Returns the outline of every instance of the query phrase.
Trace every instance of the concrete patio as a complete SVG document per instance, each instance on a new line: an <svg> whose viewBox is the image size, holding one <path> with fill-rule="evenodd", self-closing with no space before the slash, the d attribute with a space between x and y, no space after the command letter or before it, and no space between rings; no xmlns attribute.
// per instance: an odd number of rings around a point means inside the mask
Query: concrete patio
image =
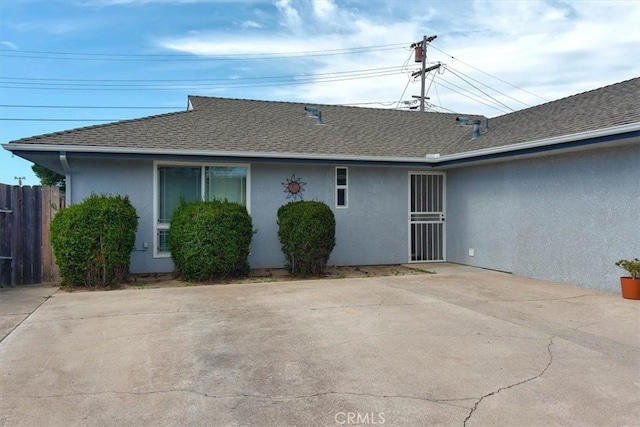
<svg viewBox="0 0 640 427"><path fill-rule="evenodd" d="M436 426L632 426L640 421L640 301L623 300L619 295L472 268L442 264L433 266L439 274L429 275L208 286L102 292L56 292L56 288L36 287L0 290L0 426L110 426L133 425L173 426L196 425L245 426L427 425Z"/></svg>

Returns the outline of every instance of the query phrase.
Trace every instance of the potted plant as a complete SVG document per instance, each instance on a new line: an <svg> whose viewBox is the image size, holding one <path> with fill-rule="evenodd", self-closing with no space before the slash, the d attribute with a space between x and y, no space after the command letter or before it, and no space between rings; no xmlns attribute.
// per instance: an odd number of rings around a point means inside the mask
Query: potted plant
<svg viewBox="0 0 640 427"><path fill-rule="evenodd" d="M636 258L631 260L622 259L616 262L616 266L623 268L631 275L629 276L621 277L621 286L623 298L632 299L640 299L640 259Z"/></svg>

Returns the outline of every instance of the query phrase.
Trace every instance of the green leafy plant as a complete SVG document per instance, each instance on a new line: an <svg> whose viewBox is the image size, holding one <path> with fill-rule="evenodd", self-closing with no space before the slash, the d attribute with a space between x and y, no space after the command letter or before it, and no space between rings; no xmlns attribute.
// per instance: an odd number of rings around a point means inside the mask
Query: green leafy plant
<svg viewBox="0 0 640 427"><path fill-rule="evenodd" d="M64 193L66 186L66 180L65 176L52 171L42 166L33 164L32 170L38 178L43 186L58 186Z"/></svg>
<svg viewBox="0 0 640 427"><path fill-rule="evenodd" d="M66 208L57 213L50 224L51 240L56 261L60 271L62 285L73 286L118 286L125 280L129 272L130 256L135 244L135 234L138 223L137 211L131 204L127 196L110 196L93 194L81 203Z"/></svg>
<svg viewBox="0 0 640 427"><path fill-rule="evenodd" d="M182 200L172 215L169 236L171 255L178 275L189 281L200 281L245 276L249 273L248 257L253 234L252 221L245 207L239 204L225 201L199 202L187 203Z"/></svg>
<svg viewBox="0 0 640 427"><path fill-rule="evenodd" d="M638 279L640 276L640 259L636 258L631 260L622 259L616 262L615 265L624 269L635 279Z"/></svg>
<svg viewBox="0 0 640 427"><path fill-rule="evenodd" d="M277 214L277 222L279 227L278 234L282 250L285 256L287 270L294 275L319 275L323 273L335 244L335 217L329 206L322 202L314 201L295 201L280 207Z"/></svg>

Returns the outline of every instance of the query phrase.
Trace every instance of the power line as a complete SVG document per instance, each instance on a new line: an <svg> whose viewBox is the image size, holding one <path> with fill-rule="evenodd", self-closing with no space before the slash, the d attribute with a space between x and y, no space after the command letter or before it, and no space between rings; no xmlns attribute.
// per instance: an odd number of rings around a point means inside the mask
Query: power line
<svg viewBox="0 0 640 427"><path fill-rule="evenodd" d="M21 50L17 51L13 49L4 49L0 48L0 52L6 52L17 53L21 52L33 54L77 55L96 56L111 56L134 57L156 57L193 56L193 54L188 53L178 54L180 53L162 54L134 54L118 53L72 52L48 51ZM260 56L265 55L269 56L274 55L301 54L308 54L334 52L351 52L355 50L363 50L379 48L402 47L406 46L406 43L397 44L388 44L347 48L304 51L280 52L255 54L249 53L225 54L220 56L230 57L237 56Z"/></svg>
<svg viewBox="0 0 640 427"><path fill-rule="evenodd" d="M0 118L0 121L28 121L35 122L33 121L42 122L111 122L127 120L136 120L134 119L70 119L48 118Z"/></svg>
<svg viewBox="0 0 640 427"><path fill-rule="evenodd" d="M148 106L86 106L78 105L80 106L60 105L36 105L0 104L0 107L5 108L32 108L61 109L162 109L171 110L182 109L185 107L170 107Z"/></svg>
<svg viewBox="0 0 640 427"><path fill-rule="evenodd" d="M503 113L509 112L490 103L482 99L478 99L479 97L471 92L453 83L446 81L440 77L437 78L441 81L436 83L438 84L453 92L454 92L467 98L485 105L499 111ZM443 81L459 89L459 90L454 89L443 82Z"/></svg>
<svg viewBox="0 0 640 427"><path fill-rule="evenodd" d="M411 83L411 77L407 78L407 83L399 99L396 104L396 109L399 109L400 103L402 100L410 83ZM410 59L413 55L413 51L409 51L409 55L403 64L402 66L403 70L407 65Z"/></svg>
<svg viewBox="0 0 640 427"><path fill-rule="evenodd" d="M347 106L368 105L375 105L390 106L396 103L396 101L376 101L374 102L367 102L351 103L347 103L333 104L331 105L343 106Z"/></svg>
<svg viewBox="0 0 640 427"><path fill-rule="evenodd" d="M450 70L451 72L459 78L464 81L471 86L498 104L502 105L503 106L512 112L516 111L510 107L502 102L493 97L476 86L472 84L467 80L462 77L454 71Z"/></svg>
<svg viewBox="0 0 640 427"><path fill-rule="evenodd" d="M464 79L458 75L460 74L473 81L506 97L527 107L531 107L532 106L511 96L500 91L487 85L472 77L466 74L459 70L457 70L451 67L446 68L455 75L464 80ZM471 86L476 87L469 83ZM476 88L480 91L480 89Z"/></svg>
<svg viewBox="0 0 640 427"><path fill-rule="evenodd" d="M471 68L482 73L499 81L512 87L527 93L531 95L541 99L546 102L551 101L547 99L529 91L506 81L502 79L480 69L455 57L452 55L432 45L431 47L444 54L448 56L452 59L466 65Z"/></svg>
<svg viewBox="0 0 640 427"><path fill-rule="evenodd" d="M297 84L295 85L326 83L342 81L359 80L391 76L397 74L398 70L382 72L366 72L344 76L333 76L317 78L310 78L282 80L276 80L271 82L259 83L246 83L242 82L236 83L236 79L229 79L227 83L191 85L99 85L95 86L82 84L78 85L34 84L20 83L14 83L0 87L4 89L38 90L89 91L137 91L160 90L191 90L216 89L270 87Z"/></svg>
<svg viewBox="0 0 640 427"><path fill-rule="evenodd" d="M405 46L406 42L401 44L393 44L358 47L326 50L261 53L217 54L212 55L204 54L135 54L101 53L64 52L42 51L32 51L28 50L18 51L7 49L0 49L0 56L17 58L72 60L86 60L143 62L206 61L218 60L222 61L233 60L255 60L262 59L266 60L305 57L329 56L392 50Z"/></svg>
<svg viewBox="0 0 640 427"><path fill-rule="evenodd" d="M0 104L0 108L19 108L42 109L124 109L122 110L131 109L153 109L176 110L180 111L185 108L181 106L177 107L140 106L93 106L79 105L75 106L69 105L46 105L4 104ZM390 106L396 103L396 101L373 101L369 102L351 102L335 104L330 105L343 106L377 105ZM45 120L43 119L18 118L8 119L0 119L1 120ZM46 119L51 121L60 120L78 121L84 119ZM124 120L126 119L101 119L98 121Z"/></svg>
<svg viewBox="0 0 640 427"><path fill-rule="evenodd" d="M440 105L435 104L431 103L428 103L429 107L432 108L438 108L444 110L445 110L451 113L457 114L459 113L455 111L447 108ZM434 87L435 89L435 86Z"/></svg>
<svg viewBox="0 0 640 427"><path fill-rule="evenodd" d="M430 82L429 86L427 89L427 94L433 85L436 95L437 99L438 97L438 102L441 102L439 96L439 94L437 90L437 86L434 85L435 75L433 75ZM427 105L429 104L428 102Z"/></svg>
<svg viewBox="0 0 640 427"><path fill-rule="evenodd" d="M180 86L176 83L198 83L198 87L219 84L226 84L237 85L251 83L287 81L311 78L317 78L323 80L341 77L363 77L402 71L403 67L393 66L389 67L382 67L322 73L312 73L293 75L225 78L191 79L159 79L155 80L143 79L134 80L130 79L55 79L8 77L0 77L0 82L8 79L7 85L20 85L24 87L34 86L39 87L65 87L69 86L86 87L94 86L101 87L139 87Z"/></svg>
<svg viewBox="0 0 640 427"><path fill-rule="evenodd" d="M407 84L406 84L404 89L399 99L396 103L396 109L399 109L400 103L401 103L404 96L408 87L411 82L411 78L408 78L407 80Z"/></svg>
<svg viewBox="0 0 640 427"><path fill-rule="evenodd" d="M44 84L49 81L54 82L81 83L138 83L155 82L152 84L165 82L174 83L182 83L224 81L253 80L286 79L305 77L327 76L351 74L357 75L358 74L379 71L402 70L405 66L391 66L389 67L382 67L330 72L322 73L312 73L291 75L271 76L220 78L188 79L73 79L51 78L0 77L0 80L9 80L31 82L46 82ZM27 84L22 82L14 82L16 83Z"/></svg>

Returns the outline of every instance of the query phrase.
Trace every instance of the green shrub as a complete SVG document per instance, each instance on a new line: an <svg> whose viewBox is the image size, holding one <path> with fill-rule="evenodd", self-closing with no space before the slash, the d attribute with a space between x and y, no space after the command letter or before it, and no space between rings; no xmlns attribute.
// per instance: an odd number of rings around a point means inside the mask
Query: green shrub
<svg viewBox="0 0 640 427"><path fill-rule="evenodd" d="M279 228L278 235L286 261L286 267L291 274L304 276L309 275L319 275L323 273L330 255L335 245L335 217L329 206L322 202L312 201L299 201L289 203L280 207L277 214Z"/></svg>
<svg viewBox="0 0 640 427"><path fill-rule="evenodd" d="M172 214L169 237L169 243L172 257L177 273L186 280L197 281L235 277L247 275L249 270L248 257L253 234L252 221L245 207L239 204L225 201L181 203Z"/></svg>
<svg viewBox="0 0 640 427"><path fill-rule="evenodd" d="M129 272L130 256L135 244L135 234L138 224L138 218L136 210L131 204L127 196L110 196L93 194L81 203L70 206L57 213L50 224L51 242L63 285L86 286L117 286L125 280Z"/></svg>

